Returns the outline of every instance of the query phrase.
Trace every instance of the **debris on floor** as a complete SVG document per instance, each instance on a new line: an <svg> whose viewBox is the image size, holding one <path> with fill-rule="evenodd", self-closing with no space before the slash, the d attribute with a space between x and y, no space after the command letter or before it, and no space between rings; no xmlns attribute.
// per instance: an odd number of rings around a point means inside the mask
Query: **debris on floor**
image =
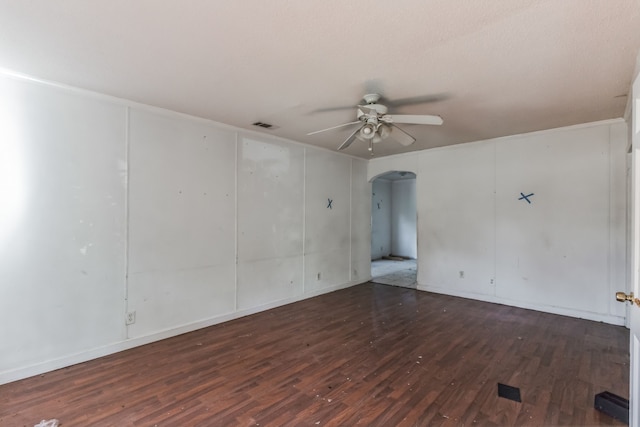
<svg viewBox="0 0 640 427"><path fill-rule="evenodd" d="M43 420L39 423L34 426L35 427L57 427L60 425L59 420L55 419L51 419L49 420Z"/></svg>

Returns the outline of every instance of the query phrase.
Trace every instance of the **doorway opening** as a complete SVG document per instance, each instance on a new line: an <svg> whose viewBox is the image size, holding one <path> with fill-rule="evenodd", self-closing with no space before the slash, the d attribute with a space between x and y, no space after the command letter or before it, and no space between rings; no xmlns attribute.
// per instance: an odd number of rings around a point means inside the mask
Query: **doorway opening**
<svg viewBox="0 0 640 427"><path fill-rule="evenodd" d="M417 237L416 176L413 172L394 171L379 176L372 181L371 250L371 270L372 282L389 285L413 288L417 289Z"/></svg>

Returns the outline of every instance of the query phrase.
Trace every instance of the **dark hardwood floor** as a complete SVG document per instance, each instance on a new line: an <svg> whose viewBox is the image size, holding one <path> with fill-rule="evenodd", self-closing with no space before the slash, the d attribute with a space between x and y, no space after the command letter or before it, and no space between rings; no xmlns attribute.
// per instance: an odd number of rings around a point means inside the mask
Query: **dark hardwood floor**
<svg viewBox="0 0 640 427"><path fill-rule="evenodd" d="M63 426L355 426L479 426L624 425L593 409L594 395L605 390L628 398L629 355L628 331L622 327L408 289L368 283L331 293L28 379L0 386L0 426L32 426L43 419L58 418ZM497 382L520 388L522 403L498 397Z"/></svg>

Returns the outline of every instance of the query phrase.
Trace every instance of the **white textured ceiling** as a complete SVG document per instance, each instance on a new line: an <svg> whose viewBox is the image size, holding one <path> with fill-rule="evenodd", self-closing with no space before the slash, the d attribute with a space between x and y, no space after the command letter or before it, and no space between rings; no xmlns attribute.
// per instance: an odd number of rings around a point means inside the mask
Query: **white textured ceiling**
<svg viewBox="0 0 640 427"><path fill-rule="evenodd" d="M445 122L442 126L403 125L418 141L406 149L390 140L375 145L376 157L391 154L606 119L623 117L640 43L640 0L398 0L391 2L372 0L249 0L227 1L205 0L174 1L142 0L5 0L0 3L0 67L50 80L218 121L243 128L261 130L250 124L262 120L279 128L263 132L335 150L348 134L348 128L309 136L308 132L355 120L355 110L312 113L317 109L357 104L366 92L379 91L388 99L447 94L448 98L437 102L404 107L392 113L441 115ZM356 140L346 153L369 158L365 143Z"/></svg>

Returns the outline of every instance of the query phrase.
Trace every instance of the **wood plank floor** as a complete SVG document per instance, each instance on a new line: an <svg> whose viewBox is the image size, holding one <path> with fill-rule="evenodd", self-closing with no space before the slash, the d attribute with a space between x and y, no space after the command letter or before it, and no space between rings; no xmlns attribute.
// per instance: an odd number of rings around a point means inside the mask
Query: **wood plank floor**
<svg viewBox="0 0 640 427"><path fill-rule="evenodd" d="M594 394L606 390L628 398L629 352L628 331L621 327L408 289L367 283L243 318L28 379L0 386L0 426L32 426L43 419L58 418L63 426L355 426L479 426L624 425L593 409ZM497 396L498 382L521 388L522 404Z"/></svg>

